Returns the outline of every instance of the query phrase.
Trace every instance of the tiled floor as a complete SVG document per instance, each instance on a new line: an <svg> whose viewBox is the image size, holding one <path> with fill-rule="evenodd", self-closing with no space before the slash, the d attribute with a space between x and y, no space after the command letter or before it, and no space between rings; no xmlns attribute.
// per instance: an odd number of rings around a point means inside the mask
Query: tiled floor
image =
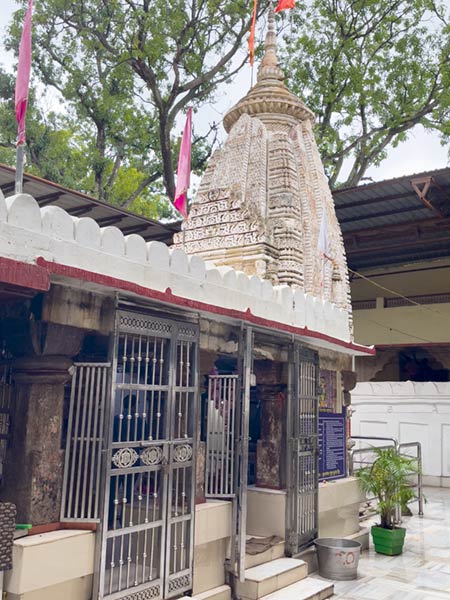
<svg viewBox="0 0 450 600"><path fill-rule="evenodd" d="M362 553L359 565L357 580L345 582L335 582L335 598L341 600L419 600L450 599L450 489L440 488L425 488L426 502L424 510L425 515L422 519L417 516L417 504L410 505L415 516L404 518L403 524L407 529L404 554L397 557L389 557L375 553L371 544L370 550Z"/></svg>

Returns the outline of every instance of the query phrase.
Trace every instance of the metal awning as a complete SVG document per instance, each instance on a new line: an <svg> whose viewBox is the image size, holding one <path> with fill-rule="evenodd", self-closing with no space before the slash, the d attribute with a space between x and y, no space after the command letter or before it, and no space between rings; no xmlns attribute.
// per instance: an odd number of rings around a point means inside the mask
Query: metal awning
<svg viewBox="0 0 450 600"><path fill-rule="evenodd" d="M171 245L174 233L180 230L179 223L164 224L130 212L121 208L98 200L85 194L64 187L31 174L25 173L24 178L24 192L33 196L41 207L49 205L59 206L73 216L80 217L91 217L102 227L112 225L120 229L124 235L135 233L140 235L147 241L155 240ZM6 165L0 164L0 187L5 197L14 193L15 169Z"/></svg>
<svg viewBox="0 0 450 600"><path fill-rule="evenodd" d="M366 268L441 258L450 256L450 167L335 191L333 195L338 219L341 225L349 266L355 270Z"/></svg>
<svg viewBox="0 0 450 600"><path fill-rule="evenodd" d="M354 187L336 190L333 195L338 219L342 230L349 267L354 270L450 257L450 167ZM41 207L48 205L59 206L74 216L90 216L101 226L114 225L125 234L137 233L147 241L156 240L171 245L174 233L180 230L180 223L164 224L138 215L30 174L24 174L24 191L34 197ZM6 197L14 191L15 168L0 164L0 187Z"/></svg>

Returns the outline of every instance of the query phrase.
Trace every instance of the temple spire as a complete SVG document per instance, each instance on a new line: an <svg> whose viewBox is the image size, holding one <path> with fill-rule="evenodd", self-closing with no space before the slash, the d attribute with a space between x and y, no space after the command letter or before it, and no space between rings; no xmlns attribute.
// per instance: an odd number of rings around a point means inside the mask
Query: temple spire
<svg viewBox="0 0 450 600"><path fill-rule="evenodd" d="M277 42L274 7L273 7L272 0L269 4L268 20L268 24L265 42L264 46L265 50L264 56L258 72L258 82L267 79L285 80L285 76L282 70L278 66L278 61L276 52L277 48Z"/></svg>
<svg viewBox="0 0 450 600"><path fill-rule="evenodd" d="M273 0L270 0L267 22L267 29L264 47L264 55L259 67L257 81L246 95L224 115L224 128L228 133L243 114L256 117L262 122L271 123L289 120L292 125L305 120L314 120L314 115L306 106L303 101L290 92L285 83L286 78L282 69L278 66L277 51L277 42L275 16L274 8L272 4Z"/></svg>

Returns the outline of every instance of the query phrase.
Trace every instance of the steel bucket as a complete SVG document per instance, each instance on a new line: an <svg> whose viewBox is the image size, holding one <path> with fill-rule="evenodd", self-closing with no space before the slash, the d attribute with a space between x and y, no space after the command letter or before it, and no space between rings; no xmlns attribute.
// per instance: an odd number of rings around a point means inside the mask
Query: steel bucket
<svg viewBox="0 0 450 600"><path fill-rule="evenodd" d="M314 541L317 551L319 570L319 575L328 579L339 580L349 580L356 579L357 575L357 569L360 556L361 546L360 542L339 538L319 538Z"/></svg>

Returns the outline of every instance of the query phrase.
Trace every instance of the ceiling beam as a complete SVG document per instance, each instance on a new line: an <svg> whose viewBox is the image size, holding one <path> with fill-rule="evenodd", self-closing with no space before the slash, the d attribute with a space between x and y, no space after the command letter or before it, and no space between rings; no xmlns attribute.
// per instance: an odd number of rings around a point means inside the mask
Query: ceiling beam
<svg viewBox="0 0 450 600"><path fill-rule="evenodd" d="M149 234L143 236L146 241L159 241L163 242L167 244L173 242L173 238L174 232L167 232L164 236L164 234L155 235L150 232Z"/></svg>
<svg viewBox="0 0 450 600"><path fill-rule="evenodd" d="M116 216L103 217L95 219L98 224L102 227L112 225L116 225L114 224L118 223L128 216L129 215L114 215Z"/></svg>
<svg viewBox="0 0 450 600"><path fill-rule="evenodd" d="M365 214L364 216L360 215L352 217L340 219L340 224L362 221L373 218L381 217L411 212L423 211L423 206L418 206L416 207L406 207L388 210L382 211L375 213L370 214L370 213Z"/></svg>
<svg viewBox="0 0 450 600"><path fill-rule="evenodd" d="M433 205L427 197L427 195L431 188L436 187L433 176L427 176L425 177L412 179L411 182L412 187L418 197L421 201L426 207L434 212L441 218L445 218L445 216L440 209Z"/></svg>
<svg viewBox="0 0 450 600"><path fill-rule="evenodd" d="M11 192L15 190L15 181L3 184L0 186L2 191L5 196Z"/></svg>
<svg viewBox="0 0 450 600"><path fill-rule="evenodd" d="M95 208L96 208L96 204L87 204L76 206L75 207L66 209L66 213L67 212L72 216L81 216L90 212Z"/></svg>
<svg viewBox="0 0 450 600"><path fill-rule="evenodd" d="M349 256L353 256L370 253L375 254L379 256L394 249L399 250L399 253L406 254L410 253L414 249L428 245L430 247L437 244L441 245L445 243L450 243L450 232L448 235L437 238L419 238L410 241L400 240L394 243L393 238L382 238L374 239L372 244L368 244L363 246L359 245L358 247L346 247L346 254Z"/></svg>
<svg viewBox="0 0 450 600"><path fill-rule="evenodd" d="M121 229L124 234L127 235L134 233L138 233L138 232L146 230L148 228L148 224L146 222L145 224L130 226L122 228Z"/></svg>
<svg viewBox="0 0 450 600"><path fill-rule="evenodd" d="M64 192L60 191L56 191L58 192L49 193L41 196L34 196L38 203L41 208L48 205L52 204L55 200L58 200L63 194L64 196Z"/></svg>
<svg viewBox="0 0 450 600"><path fill-rule="evenodd" d="M344 241L354 236L363 236L371 233L375 234L376 233L391 231L406 230L419 227L426 228L429 226L437 225L441 228L450 225L450 217L443 219L434 217L434 218L419 220L411 222L405 222L374 227L370 227L354 230L348 230L343 232Z"/></svg>
<svg viewBox="0 0 450 600"><path fill-rule="evenodd" d="M337 198L336 206L336 210L339 212L341 210L374 204L387 201L404 198L413 195L411 191L403 192L381 196L379 197L377 196L364 199L356 200L340 204L339 201L339 190L333 191L333 196L336 202ZM353 195L358 194L359 191L357 187L356 189L352 194Z"/></svg>
<svg viewBox="0 0 450 600"><path fill-rule="evenodd" d="M434 249L423 249L413 258L411 258L411 251L408 256L403 256L392 253L380 256L374 254L348 258L348 267L358 272L365 269L370 269L388 266L393 266L403 264L407 261L416 263L431 260L440 259L448 257L448 253L444 250Z"/></svg>

